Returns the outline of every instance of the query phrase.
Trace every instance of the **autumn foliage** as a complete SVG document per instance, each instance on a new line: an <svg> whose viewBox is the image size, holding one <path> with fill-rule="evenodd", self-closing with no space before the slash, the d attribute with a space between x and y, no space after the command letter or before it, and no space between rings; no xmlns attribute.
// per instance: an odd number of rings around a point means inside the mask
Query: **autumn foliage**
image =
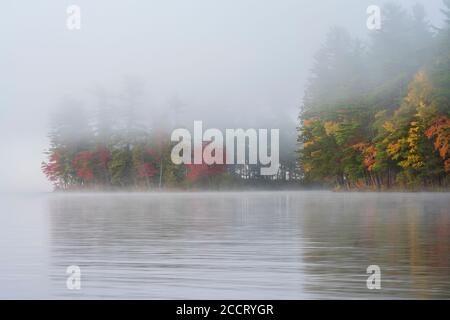
<svg viewBox="0 0 450 320"><path fill-rule="evenodd" d="M449 145L450 137L450 120L448 116L444 115L433 120L431 125L425 133L428 138L434 140L434 147L439 153L439 154L444 161L444 167L446 172L450 172L450 143Z"/></svg>
<svg viewBox="0 0 450 320"><path fill-rule="evenodd" d="M299 160L306 183L319 184L341 188L396 189L447 189L450 185L450 159L449 155L450 123L450 1L444 1L445 8L441 11L447 16L447 25L435 34L430 27L423 12L415 8L410 15L398 5L388 4L383 8L384 26L381 31L370 35L367 50L345 30L340 28L332 29L317 54L299 117Z"/></svg>

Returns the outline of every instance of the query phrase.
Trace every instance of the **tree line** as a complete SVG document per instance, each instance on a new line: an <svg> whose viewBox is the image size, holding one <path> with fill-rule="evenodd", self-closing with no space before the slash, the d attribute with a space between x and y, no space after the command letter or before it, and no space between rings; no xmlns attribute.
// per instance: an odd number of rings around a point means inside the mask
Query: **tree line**
<svg viewBox="0 0 450 320"><path fill-rule="evenodd" d="M259 165L180 164L176 166L171 159L172 149L176 143L170 140L172 130L180 126L164 118L152 113L149 118L141 113L151 113L142 101L142 83L134 81L126 81L122 92L112 95L101 89L93 90L96 97L95 107L87 108L84 102L76 99L64 99L52 116L49 136L50 146L46 152L47 160L42 163L42 170L56 190L143 190L205 188L276 187L297 183L299 176L295 158L281 154L281 164L275 176L261 176ZM179 103L173 108L178 111Z"/></svg>
<svg viewBox="0 0 450 320"><path fill-rule="evenodd" d="M352 38L348 32L341 28L333 28L329 33L324 44L317 53L301 107L298 126L299 158L303 181L310 185L322 185L348 189L389 189L445 188L449 186L450 162L449 152L450 128L450 0L444 0L442 12L445 16L445 25L441 28L432 27L427 21L424 9L419 5L414 6L410 12L395 4L389 4L382 8L382 26L380 30L371 32L366 42Z"/></svg>

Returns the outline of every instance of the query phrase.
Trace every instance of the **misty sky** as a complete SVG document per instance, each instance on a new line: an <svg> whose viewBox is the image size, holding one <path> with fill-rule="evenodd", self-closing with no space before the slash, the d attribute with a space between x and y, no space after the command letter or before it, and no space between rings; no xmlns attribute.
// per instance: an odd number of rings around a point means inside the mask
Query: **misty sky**
<svg viewBox="0 0 450 320"><path fill-rule="evenodd" d="M0 190L23 191L48 191L52 189L40 169L41 162L45 157L43 152L48 146L47 135L50 112L64 96L87 98L94 87L101 86L113 92L125 75L137 76L145 82L145 103L162 109L172 97L178 97L189 112L211 118L234 114L245 120L251 117L270 116L271 112L281 113L295 120L314 53L319 47L331 26L344 26L355 36L364 37L369 33L366 27L366 7L371 4L381 5L386 1L346 0L153 0L74 0L70 1L54 0L27 1L19 0L3 0L0 15L0 149ZM425 6L429 20L435 25L440 25L442 18L439 10L442 6L441 0L395 1L409 7L418 2ZM69 31L66 27L66 7L74 3L81 7L81 31Z"/></svg>

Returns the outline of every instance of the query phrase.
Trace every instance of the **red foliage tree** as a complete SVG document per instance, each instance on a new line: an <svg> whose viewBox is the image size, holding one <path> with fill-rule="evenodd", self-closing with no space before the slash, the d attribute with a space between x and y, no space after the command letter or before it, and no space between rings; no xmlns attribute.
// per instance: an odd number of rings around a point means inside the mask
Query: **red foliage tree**
<svg viewBox="0 0 450 320"><path fill-rule="evenodd" d="M94 157L94 153L90 151L80 151L75 157L72 162L73 166L76 171L77 176L82 179L87 181L92 180L94 176L92 166L92 161Z"/></svg>
<svg viewBox="0 0 450 320"><path fill-rule="evenodd" d="M434 138L434 147L436 151L438 151L441 157L444 161L444 168L446 172L450 172L450 119L445 115L435 118L432 124L425 133L428 138L430 139Z"/></svg>
<svg viewBox="0 0 450 320"><path fill-rule="evenodd" d="M212 176L226 172L226 164L217 164L207 165L203 159L201 164L186 164L187 169L187 173L186 178L190 181L195 181L202 177ZM201 149L202 154L205 147L210 143L204 142L202 145L202 151ZM225 163L225 149L223 152L223 163Z"/></svg>
<svg viewBox="0 0 450 320"><path fill-rule="evenodd" d="M60 162L61 156L59 152L57 151L53 151L50 155L49 157L49 161L47 163L43 162L41 167L43 172L46 176L55 186L56 187L58 187L58 183L60 176L60 170L61 166Z"/></svg>

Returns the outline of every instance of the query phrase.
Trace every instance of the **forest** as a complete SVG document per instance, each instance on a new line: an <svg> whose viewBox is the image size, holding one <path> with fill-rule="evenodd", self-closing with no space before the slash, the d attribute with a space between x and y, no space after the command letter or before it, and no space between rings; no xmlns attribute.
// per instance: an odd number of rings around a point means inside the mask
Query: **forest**
<svg viewBox="0 0 450 320"><path fill-rule="evenodd" d="M148 108L140 106L142 86L139 79L133 78L125 81L120 93L113 96L100 88L93 90L97 102L91 113L81 100L66 98L53 114L51 121L51 131L49 132L50 148L46 151L47 161L42 163L42 171L53 184L55 190L126 190L130 191L165 190L258 188L288 188L297 187L300 177L297 163L294 157L296 153L282 143L281 149L286 151L281 156L281 161L276 174L272 176L262 175L260 164L227 164L187 163L175 164L171 158L172 151L178 142L171 141L171 133L180 127L186 127L186 121L168 121L175 117L151 112L150 120L143 114ZM165 109L179 114L179 102L173 102ZM202 150L209 144L203 141ZM192 149L192 158L197 150Z"/></svg>
<svg viewBox="0 0 450 320"><path fill-rule="evenodd" d="M382 25L380 30L370 32L366 42L354 38L343 28L335 28L330 31L325 42L316 55L299 116L298 132L299 156L303 182L308 185L317 185L343 189L381 190L390 189L407 190L444 189L449 187L450 160L449 156L450 120L450 0L444 0L445 26L439 29L427 23L425 11L420 4L408 11L395 4L389 4L382 8Z"/></svg>
<svg viewBox="0 0 450 320"><path fill-rule="evenodd" d="M166 189L264 187L271 188L330 188L338 190L447 190L450 182L450 0L443 0L444 27L438 28L428 24L425 11L421 5L406 9L391 3L382 7L382 26L380 30L370 31L364 40L353 37L347 30L337 27L330 30L323 44L316 54L300 108L296 132L290 132L282 113L270 115L273 120L266 128L280 128L280 167L275 176L260 176L260 165L212 165L202 164L176 165L171 162L170 155L174 143L170 141L170 132L180 124L175 122L179 104L173 106L174 115L171 122L155 117L152 124L144 123L138 112L139 85L129 83L120 94L111 96L102 91L96 93L98 100L93 115L84 111L81 100L65 99L64 106L54 113L49 134L50 146L46 152L47 160L42 163L42 170L56 190L105 189L124 189L139 190ZM295 144L289 143L292 136Z"/></svg>

